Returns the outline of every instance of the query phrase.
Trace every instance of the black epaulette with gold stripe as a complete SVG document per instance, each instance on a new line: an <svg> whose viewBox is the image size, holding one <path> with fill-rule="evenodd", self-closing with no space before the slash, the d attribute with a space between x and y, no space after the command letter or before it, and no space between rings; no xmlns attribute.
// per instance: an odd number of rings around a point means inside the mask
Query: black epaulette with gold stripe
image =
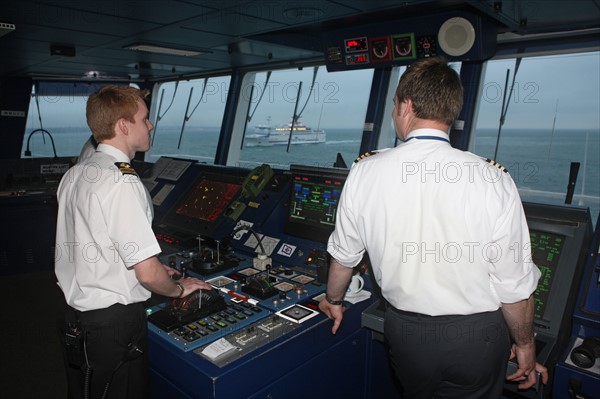
<svg viewBox="0 0 600 399"><path fill-rule="evenodd" d="M123 175L133 175L138 176L137 173L129 163L123 162L116 162L115 165Z"/></svg>
<svg viewBox="0 0 600 399"><path fill-rule="evenodd" d="M377 151L369 151L365 153L356 158L356 159L352 162L357 163L362 160L375 154L377 154Z"/></svg>
<svg viewBox="0 0 600 399"><path fill-rule="evenodd" d="M497 167L497 168L506 173L508 173L508 170L503 166L499 163L494 160L490 159L486 159L486 162L493 166Z"/></svg>

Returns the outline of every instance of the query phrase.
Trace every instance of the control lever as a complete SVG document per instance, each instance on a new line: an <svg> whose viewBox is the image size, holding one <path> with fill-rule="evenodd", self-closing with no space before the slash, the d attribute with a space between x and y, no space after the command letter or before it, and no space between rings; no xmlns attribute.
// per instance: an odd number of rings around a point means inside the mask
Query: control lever
<svg viewBox="0 0 600 399"><path fill-rule="evenodd" d="M181 267L181 278L186 278L187 276L187 264L182 264Z"/></svg>
<svg viewBox="0 0 600 399"><path fill-rule="evenodd" d="M198 241L198 255L199 257L202 256L202 243L203 239L202 239L201 235L199 235L195 237Z"/></svg>
<svg viewBox="0 0 600 399"><path fill-rule="evenodd" d="M220 264L220 240L215 240L216 244L217 258L217 264Z"/></svg>

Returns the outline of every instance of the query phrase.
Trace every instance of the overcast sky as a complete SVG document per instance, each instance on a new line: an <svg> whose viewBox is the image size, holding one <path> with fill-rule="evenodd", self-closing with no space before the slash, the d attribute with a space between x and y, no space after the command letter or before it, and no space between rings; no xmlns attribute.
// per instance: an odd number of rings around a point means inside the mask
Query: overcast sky
<svg viewBox="0 0 600 399"><path fill-rule="evenodd" d="M600 52L581 54L524 58L517 74L504 128L518 127L529 128L551 128L556 115L556 129L586 129L598 133L600 129ZM313 68L273 73L265 87L266 73L258 74L255 83L245 85L241 96L252 97L250 112L254 112L251 125L266 123L269 116L273 125L287 123L293 114L300 82L302 86L297 113L306 104L302 120L313 127L362 129L364 122L373 70L327 73L324 66L318 72L314 87L307 102L313 75ZM197 126L219 126L222 120L228 88L226 77L209 80L201 102L203 82L195 81L188 114L189 118L185 129ZM497 128L503 96L507 69L510 69L510 84L514 73L514 59L487 62L486 79L482 87L477 128ZM85 99L74 99L40 98L40 105L44 128L64 126L66 120L68 126L85 126ZM174 85L165 89L161 113L164 117L159 124L163 126L181 126L192 83L184 82L179 85L177 96L169 111L164 113L171 101ZM38 111L33 101L28 124L34 128L39 128ZM161 90L155 94L154 102L159 103ZM263 96L257 108L258 97L263 90ZM157 115L151 115L154 123ZM387 101L393 101L390 94Z"/></svg>
<svg viewBox="0 0 600 399"><path fill-rule="evenodd" d="M517 73L513 93L508 109L505 127L551 128L556 114L556 129L588 129L598 132L600 124L600 52L582 54L524 58ZM509 84L512 83L515 66L515 60L498 60L487 63L486 80L483 86L480 104L479 127L498 127L502 99L506 78L506 70L510 70Z"/></svg>

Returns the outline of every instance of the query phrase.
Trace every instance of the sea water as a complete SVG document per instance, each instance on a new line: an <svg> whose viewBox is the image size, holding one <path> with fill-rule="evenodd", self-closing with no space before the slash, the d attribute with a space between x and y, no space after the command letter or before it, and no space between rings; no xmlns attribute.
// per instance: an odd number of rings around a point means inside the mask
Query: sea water
<svg viewBox="0 0 600 399"><path fill-rule="evenodd" d="M580 165L572 204L590 207L594 223L600 208L600 132L592 130L566 130L504 129L498 139L498 130L490 129L479 129L472 140L471 151L484 158L494 159L506 168L519 188L523 200L537 202L560 204L565 200L571 163L577 161ZM326 128L327 141L321 144L291 145L288 152L287 146L259 147L241 147L239 166L251 168L262 163L270 163L273 167L286 168L291 164L298 164L323 167L332 167L339 152L348 167L359 155L362 133L360 129L344 129ZM218 144L219 128L206 128L189 127L182 133L180 127L159 126L154 133L152 148L146 156L146 161L153 162L162 156L196 159L201 162L213 163ZM86 126L49 129L55 141L57 154L61 156L77 156L83 144L91 134ZM35 156L52 156L50 140L37 133L31 139L30 148ZM494 151L498 142L498 151Z"/></svg>

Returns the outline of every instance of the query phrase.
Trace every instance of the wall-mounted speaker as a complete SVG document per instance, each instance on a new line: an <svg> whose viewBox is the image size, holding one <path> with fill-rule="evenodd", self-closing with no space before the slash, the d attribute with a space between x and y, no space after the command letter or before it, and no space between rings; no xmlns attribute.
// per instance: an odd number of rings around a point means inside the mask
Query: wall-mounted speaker
<svg viewBox="0 0 600 399"><path fill-rule="evenodd" d="M447 54L451 56L458 57L462 56L469 52L475 43L476 35L475 29L471 22L465 18L459 17L454 17L445 21L441 26L438 32L438 43L440 48Z"/></svg>

